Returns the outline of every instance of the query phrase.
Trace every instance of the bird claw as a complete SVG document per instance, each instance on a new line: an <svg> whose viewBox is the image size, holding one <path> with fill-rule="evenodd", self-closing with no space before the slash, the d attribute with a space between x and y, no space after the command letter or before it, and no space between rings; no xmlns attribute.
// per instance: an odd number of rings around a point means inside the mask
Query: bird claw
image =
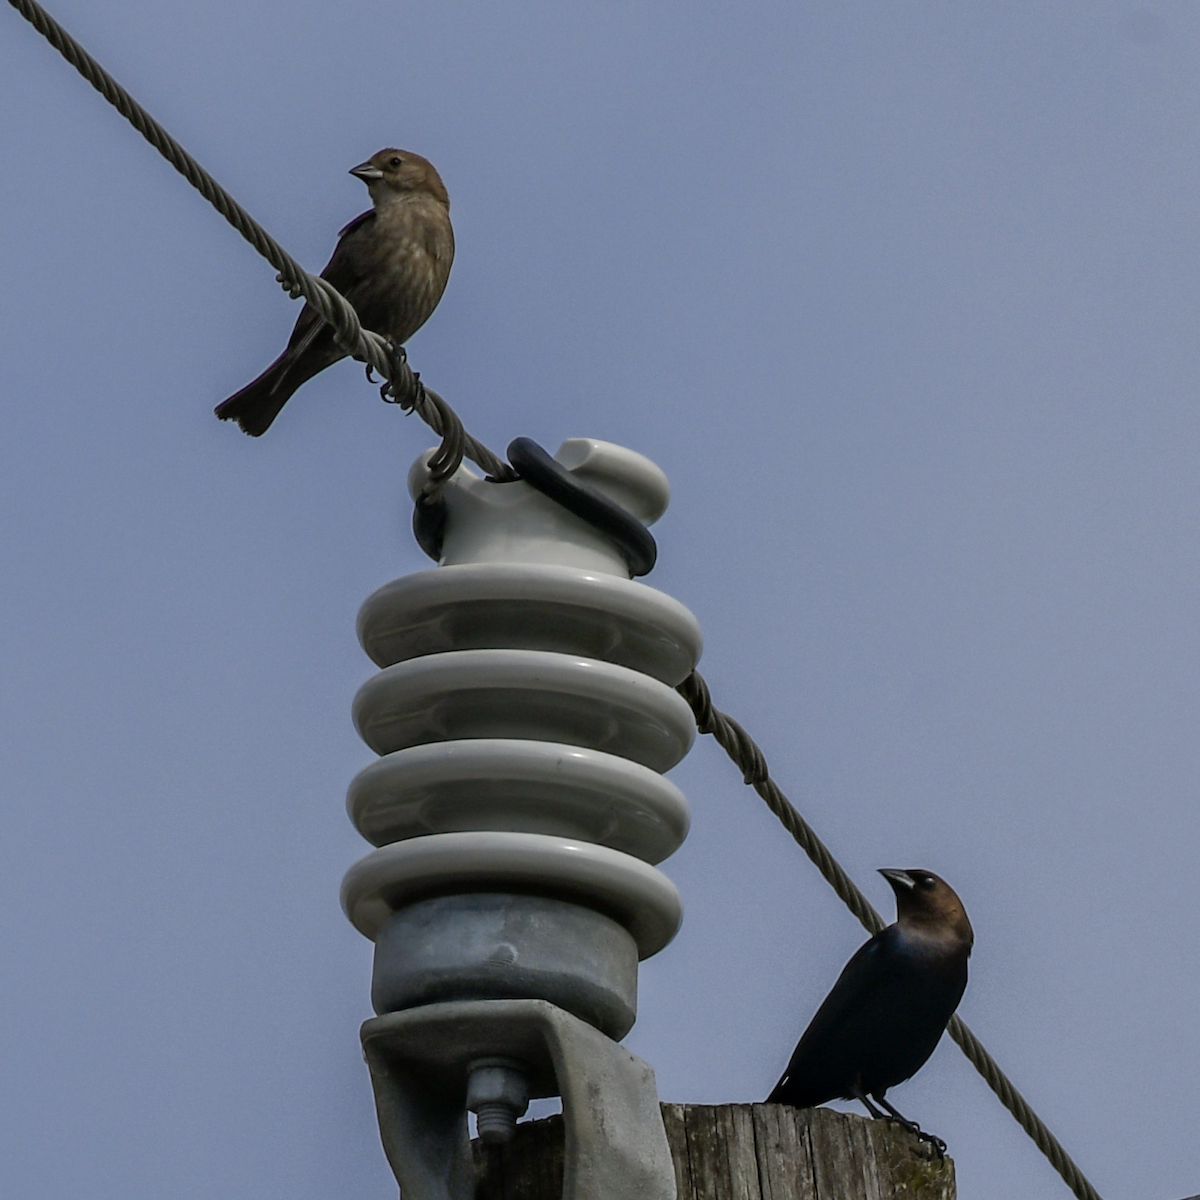
<svg viewBox="0 0 1200 1200"><path fill-rule="evenodd" d="M947 1143L942 1139L935 1135L918 1130L914 1132L919 1140L928 1144L933 1148L939 1160L945 1160L947 1149Z"/></svg>
<svg viewBox="0 0 1200 1200"><path fill-rule="evenodd" d="M935 1134L925 1132L916 1121L911 1121L906 1117L896 1116L892 1114L882 1114L883 1120L902 1126L918 1140L932 1147L938 1158L946 1158L946 1143Z"/></svg>
<svg viewBox="0 0 1200 1200"><path fill-rule="evenodd" d="M904 1127L920 1141L931 1146L937 1155L939 1160L944 1160L947 1149L947 1143L939 1137L930 1133L923 1131L917 1123L909 1120L888 1116L888 1120Z"/></svg>

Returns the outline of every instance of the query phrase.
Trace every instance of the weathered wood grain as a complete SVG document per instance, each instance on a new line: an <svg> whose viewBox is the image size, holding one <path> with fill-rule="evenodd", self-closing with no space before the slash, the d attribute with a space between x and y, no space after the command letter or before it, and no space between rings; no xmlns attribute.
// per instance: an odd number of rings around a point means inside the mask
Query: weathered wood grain
<svg viewBox="0 0 1200 1200"><path fill-rule="evenodd" d="M937 1159L930 1148L897 1125L821 1108L800 1110L768 1104L711 1106L663 1104L663 1119L675 1166L679 1200L956 1200L953 1161ZM562 1118L553 1118L520 1124L512 1144L501 1149L474 1148L480 1177L476 1200L560 1200L563 1174Z"/></svg>
<svg viewBox="0 0 1200 1200"><path fill-rule="evenodd" d="M773 1104L754 1106L753 1111L760 1185L762 1200L819 1200L812 1163L812 1148L806 1111Z"/></svg>

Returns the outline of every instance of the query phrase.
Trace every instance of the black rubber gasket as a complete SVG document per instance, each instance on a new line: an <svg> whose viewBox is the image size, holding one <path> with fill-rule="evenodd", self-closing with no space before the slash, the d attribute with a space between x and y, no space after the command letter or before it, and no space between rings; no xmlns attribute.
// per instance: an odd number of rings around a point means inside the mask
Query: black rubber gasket
<svg viewBox="0 0 1200 1200"><path fill-rule="evenodd" d="M421 495L415 502L412 518L412 531L420 549L436 562L441 558L448 512L444 498L440 492L432 497Z"/></svg>
<svg viewBox="0 0 1200 1200"><path fill-rule="evenodd" d="M527 483L611 539L625 560L633 577L646 575L654 568L657 555L656 542L646 526L623 508L596 489L579 481L532 439L521 436L510 443L507 452L511 465Z"/></svg>
<svg viewBox="0 0 1200 1200"><path fill-rule="evenodd" d="M521 436L508 446L509 462L522 480L609 538L623 557L632 577L646 575L654 568L657 555L656 542L646 526L615 502L590 485L581 482L532 439ZM412 520L414 537L422 551L435 561L441 559L448 509L440 492L432 496L421 496L415 503Z"/></svg>

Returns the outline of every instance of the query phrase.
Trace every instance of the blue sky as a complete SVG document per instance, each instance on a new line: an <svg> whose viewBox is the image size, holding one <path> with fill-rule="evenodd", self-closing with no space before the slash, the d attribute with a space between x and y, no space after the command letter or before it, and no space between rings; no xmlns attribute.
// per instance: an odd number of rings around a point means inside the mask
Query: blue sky
<svg viewBox="0 0 1200 1200"><path fill-rule="evenodd" d="M1200 306L1197 293L1200 166L1200 9L1188 4L395 4L56 0L52 11L303 262L316 271L366 194L346 170L386 144L418 150L438 164L452 196L459 255L441 308L410 344L411 361L488 445L592 435L633 447L661 464L674 485L652 583L697 613L715 701L753 731L780 782L881 909L892 907L876 866L926 866L957 887L978 934L963 1015L1104 1195L1177 1199L1198 1191L1200 662ZM0 328L0 604L3 823L0 845L0 1190L11 1199L392 1196L356 1035L369 1010L370 950L337 908L340 876L367 848L344 817L344 787L370 756L350 724L350 698L372 669L353 638L356 607L380 583L428 565L410 540L403 477L429 434L378 399L348 362L306 385L261 442L213 420L210 409L275 357L297 312L260 258L11 10L0 14L0 261L8 316ZM641 973L640 1017L628 1044L656 1067L663 1099L714 1103L762 1099L808 1018L864 934L716 748L705 738L673 774L694 808L691 838L665 868L684 894L685 928ZM894 1101L949 1142L965 1199L1067 1196L1066 1189L948 1041Z"/></svg>

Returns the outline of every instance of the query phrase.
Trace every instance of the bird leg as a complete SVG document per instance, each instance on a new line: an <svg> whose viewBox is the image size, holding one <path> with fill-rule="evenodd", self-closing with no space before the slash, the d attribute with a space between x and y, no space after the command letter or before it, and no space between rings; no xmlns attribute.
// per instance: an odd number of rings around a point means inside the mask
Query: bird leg
<svg viewBox="0 0 1200 1200"><path fill-rule="evenodd" d="M856 1085L853 1092L853 1098L858 1100L868 1111L872 1118L877 1119L889 1119L888 1114L884 1112L873 1104L864 1091L860 1087Z"/></svg>
<svg viewBox="0 0 1200 1200"><path fill-rule="evenodd" d="M902 1125L915 1135L918 1139L931 1145L937 1153L939 1158L944 1158L947 1148L946 1142L935 1135L922 1131L917 1123L906 1118L882 1095L876 1093L874 1098L887 1112L887 1119L893 1120Z"/></svg>

